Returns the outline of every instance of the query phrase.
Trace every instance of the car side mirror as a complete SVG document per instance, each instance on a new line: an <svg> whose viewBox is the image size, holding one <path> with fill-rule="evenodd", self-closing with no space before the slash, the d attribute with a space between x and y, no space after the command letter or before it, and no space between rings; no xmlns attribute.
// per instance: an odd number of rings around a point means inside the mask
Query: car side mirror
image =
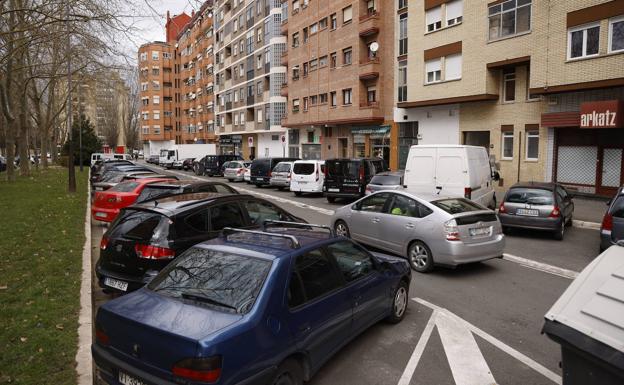
<svg viewBox="0 0 624 385"><path fill-rule="evenodd" d="M359 211L361 209L361 205L359 204L353 204L351 207L352 211L353 210Z"/></svg>
<svg viewBox="0 0 624 385"><path fill-rule="evenodd" d="M493 171L491 174L492 179L495 181L499 181L500 179L500 175L498 171Z"/></svg>

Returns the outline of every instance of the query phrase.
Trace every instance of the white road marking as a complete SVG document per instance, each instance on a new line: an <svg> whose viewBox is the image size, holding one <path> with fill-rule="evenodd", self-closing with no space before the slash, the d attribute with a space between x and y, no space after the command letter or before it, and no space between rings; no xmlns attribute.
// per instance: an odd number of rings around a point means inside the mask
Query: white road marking
<svg viewBox="0 0 624 385"><path fill-rule="evenodd" d="M578 276L579 272L547 264L533 260L520 257L506 253L503 254L503 259L508 261L513 262L532 269L544 272L550 274L570 279L574 279Z"/></svg>
<svg viewBox="0 0 624 385"><path fill-rule="evenodd" d="M409 385L416 368L420 360L431 335L436 322L437 314L437 310L434 310L423 332L405 369L397 385Z"/></svg>
<svg viewBox="0 0 624 385"><path fill-rule="evenodd" d="M573 227L584 228L589 229L600 230L601 228L601 223L592 222L576 220L573 220Z"/></svg>
<svg viewBox="0 0 624 385"><path fill-rule="evenodd" d="M501 341L461 318L448 310L431 303L421 298L411 298L416 302L429 308L445 316L453 319L457 322L463 324L469 331L482 338L494 346L536 371L556 384L562 384L562 378L557 374Z"/></svg>

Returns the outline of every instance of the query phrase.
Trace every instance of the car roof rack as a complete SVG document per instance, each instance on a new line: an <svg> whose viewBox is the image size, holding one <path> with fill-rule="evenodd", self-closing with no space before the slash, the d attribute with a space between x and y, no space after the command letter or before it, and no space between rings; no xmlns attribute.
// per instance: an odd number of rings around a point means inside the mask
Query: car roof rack
<svg viewBox="0 0 624 385"><path fill-rule="evenodd" d="M311 224L305 223L285 221L273 220L265 220L263 223L263 229L266 230L266 227L272 225L287 225L291 227L310 228L315 228L327 230L332 237L334 236L334 232L332 228L328 226L324 225Z"/></svg>
<svg viewBox="0 0 624 385"><path fill-rule="evenodd" d="M276 237L290 240L292 249L296 249L300 248L300 244L298 240L295 236L286 234L280 234L263 231L251 230L240 229L236 228L226 227L222 231L227 240L228 233L244 233L249 234L262 235L272 237Z"/></svg>

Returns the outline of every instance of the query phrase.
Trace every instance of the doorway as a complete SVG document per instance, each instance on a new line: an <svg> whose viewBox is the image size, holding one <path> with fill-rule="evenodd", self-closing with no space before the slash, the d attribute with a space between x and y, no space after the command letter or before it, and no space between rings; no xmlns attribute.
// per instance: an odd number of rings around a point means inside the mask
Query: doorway
<svg viewBox="0 0 624 385"><path fill-rule="evenodd" d="M463 144L466 145L478 146L485 147L489 155L490 147L490 131L463 131Z"/></svg>
<svg viewBox="0 0 624 385"><path fill-rule="evenodd" d="M343 158L347 158L349 157L348 152L348 139L346 138L338 138L339 148L339 157Z"/></svg>

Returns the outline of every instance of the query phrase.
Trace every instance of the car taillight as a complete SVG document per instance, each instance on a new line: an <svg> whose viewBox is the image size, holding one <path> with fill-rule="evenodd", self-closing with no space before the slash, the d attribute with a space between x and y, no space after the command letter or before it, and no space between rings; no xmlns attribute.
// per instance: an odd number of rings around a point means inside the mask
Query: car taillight
<svg viewBox="0 0 624 385"><path fill-rule="evenodd" d="M556 205L551 212L549 216L551 218L559 218L560 216L560 211L558 207Z"/></svg>
<svg viewBox="0 0 624 385"><path fill-rule="evenodd" d="M136 244L135 246L135 250L139 258L150 259L171 259L175 257L175 251L171 249L152 245Z"/></svg>
<svg viewBox="0 0 624 385"><path fill-rule="evenodd" d="M122 201L122 198L119 196L112 196L114 197L109 197L107 201L110 203L117 203Z"/></svg>
<svg viewBox="0 0 624 385"><path fill-rule="evenodd" d="M287 179L291 179L291 173L289 173L287 177Z"/></svg>
<svg viewBox="0 0 624 385"><path fill-rule="evenodd" d="M272 172L270 169L268 172L268 177L270 178L272 176Z"/></svg>
<svg viewBox="0 0 624 385"><path fill-rule="evenodd" d="M611 232L613 227L613 217L610 213L606 213L603 218L601 226L601 231L607 232Z"/></svg>
<svg viewBox="0 0 624 385"><path fill-rule="evenodd" d="M359 171L359 177L360 181L363 181L365 176L364 166L360 166Z"/></svg>
<svg viewBox="0 0 624 385"><path fill-rule="evenodd" d="M499 212L502 213L506 213L506 209L504 203L505 202L501 202L500 206L499 207Z"/></svg>
<svg viewBox="0 0 624 385"><path fill-rule="evenodd" d="M206 358L190 358L184 359L174 364L172 371L175 376L195 381L213 383L219 380L221 374L222 362L221 356L214 356Z"/></svg>
<svg viewBox="0 0 624 385"><path fill-rule="evenodd" d="M314 179L318 182L320 178L320 175L318 167L316 169L316 179Z"/></svg>
<svg viewBox="0 0 624 385"><path fill-rule="evenodd" d="M100 248L101 250L105 250L107 248L109 241L110 240L106 237L102 237L100 244Z"/></svg>
<svg viewBox="0 0 624 385"><path fill-rule="evenodd" d="M237 171L237 175L243 174L245 171L244 169L240 169Z"/></svg>
<svg viewBox="0 0 624 385"><path fill-rule="evenodd" d="M472 189L470 188L464 188L464 197L467 199L471 199L471 197Z"/></svg>
<svg viewBox="0 0 624 385"><path fill-rule="evenodd" d="M454 218L444 223L444 231L446 240L451 241L460 241L459 230L457 223Z"/></svg>
<svg viewBox="0 0 624 385"><path fill-rule="evenodd" d="M104 345L104 346L109 345L109 337L101 328L97 327L96 328L96 340L99 344Z"/></svg>

